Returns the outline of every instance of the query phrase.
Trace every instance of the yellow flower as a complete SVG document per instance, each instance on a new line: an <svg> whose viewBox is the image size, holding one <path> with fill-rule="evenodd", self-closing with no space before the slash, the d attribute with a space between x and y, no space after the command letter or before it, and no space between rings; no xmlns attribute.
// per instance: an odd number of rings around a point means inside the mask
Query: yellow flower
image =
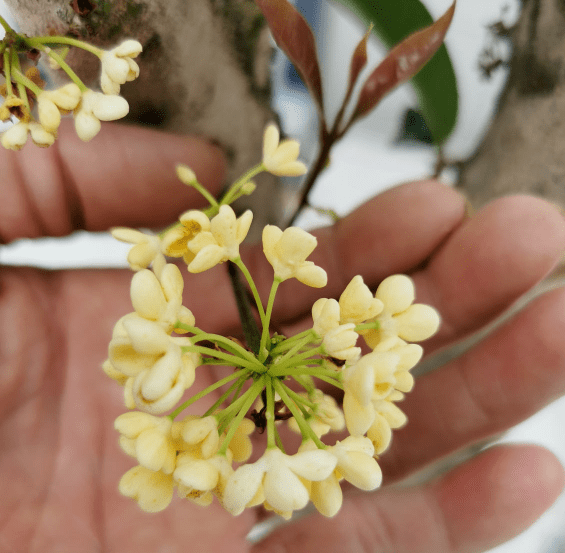
<svg viewBox="0 0 565 553"><path fill-rule="evenodd" d="M351 434L357 436L365 434L375 419L375 412L372 401L386 398L394 390L395 374L400 359L398 355L388 352L374 352L364 356L354 365L345 368L343 373L344 389L343 408L347 427Z"/></svg>
<svg viewBox="0 0 565 553"><path fill-rule="evenodd" d="M383 310L374 320L379 322L379 328L365 333L364 338L370 348L374 348L382 341L392 337L398 337L409 342L415 342L422 341L432 336L439 329L440 320L439 315L435 309L430 306L422 304L414 304L415 290L412 280L407 275L393 275L383 280L377 289L375 297L383 302L384 306Z"/></svg>
<svg viewBox="0 0 565 553"><path fill-rule="evenodd" d="M177 467L173 475L178 487L179 496L184 497L200 505L206 506L211 503L215 494L221 500L226 483L233 473L229 449L227 456L217 455L207 459L202 458L192 452L183 452L179 454L177 461Z"/></svg>
<svg viewBox="0 0 565 553"><path fill-rule="evenodd" d="M314 303L312 307L313 329L319 338L323 338L329 331L338 327L340 319L340 307L338 303L335 299L320 298Z"/></svg>
<svg viewBox="0 0 565 553"><path fill-rule="evenodd" d="M81 100L74 111L75 129L80 139L84 141L89 141L97 135L101 127L100 121L113 121L125 117L129 111L129 106L126 100L122 97L114 94L110 95L105 94L91 90L88 90L82 94Z"/></svg>
<svg viewBox="0 0 565 553"><path fill-rule="evenodd" d="M54 90L44 91L38 95L37 100L39 121L45 130L52 133L56 132L61 122L61 110L66 111L71 111L76 108L81 98L81 92L78 86L74 82Z"/></svg>
<svg viewBox="0 0 565 553"><path fill-rule="evenodd" d="M173 495L174 484L172 475L164 473L160 471L153 471L142 466L138 465L125 473L122 477L119 483L119 489L120 493L137 501L140 508L146 512L158 512L166 508L171 502Z"/></svg>
<svg viewBox="0 0 565 553"><path fill-rule="evenodd" d="M239 246L247 235L252 221L252 212L248 210L237 219L232 208L227 205L222 205L218 214L210 221L210 231L200 231L188 244L188 248L195 256L188 266L189 272L198 273L211 268L219 263L239 258Z"/></svg>
<svg viewBox="0 0 565 553"><path fill-rule="evenodd" d="M383 309L383 304L381 300L374 297L369 288L365 285L361 276L357 274L350 282L342 293L339 300L340 312L340 324L350 323L359 324L369 319L376 317Z"/></svg>
<svg viewBox="0 0 565 553"><path fill-rule="evenodd" d="M191 386L195 378L195 370L199 362L198 355L193 353L182 353L182 347L192 345L187 337L170 337L157 322L145 320L134 313L125 316L118 322L109 346L109 360L115 369L131 378L126 383L126 400L130 394L137 409L153 414L160 414L174 407L182 396L185 390Z"/></svg>
<svg viewBox="0 0 565 553"><path fill-rule="evenodd" d="M371 441L375 449L375 455L379 455L387 449L390 443L392 436L392 429L396 429L402 427L407 421L407 416L391 401L395 394L391 394L387 399L372 401L375 414L375 418L367 432L367 436Z"/></svg>
<svg viewBox="0 0 565 553"><path fill-rule="evenodd" d="M153 264L154 273L158 276L165 265L165 259L161 251L161 242L158 236L147 234L131 228L123 227L112 228L111 233L114 238L123 242L135 244L130 250L127 257L128 262L132 270L137 271L144 269Z"/></svg>
<svg viewBox="0 0 565 553"><path fill-rule="evenodd" d="M210 231L210 220L203 212L196 210L189 210L181 215L179 218L181 225L173 228L166 233L162 240L162 249L165 254L172 257L183 257L185 262L188 264L192 262L196 254L188 249L188 243L192 240L201 232Z"/></svg>
<svg viewBox="0 0 565 553"><path fill-rule="evenodd" d="M307 170L306 166L301 162L297 161L299 153L299 143L294 140L285 140L279 143L279 133L278 128L273 124L269 124L265 130L263 144L263 164L267 171L278 176L296 176L303 175Z"/></svg>
<svg viewBox="0 0 565 553"><path fill-rule="evenodd" d="M249 436L255 429L255 424L250 419L244 418L237 428L229 444L229 450L232 452L234 461L241 463L247 461L251 455L252 451L252 444Z"/></svg>
<svg viewBox="0 0 565 553"><path fill-rule="evenodd" d="M339 482L342 478L358 488L369 492L379 487L382 481L382 472L377 462L373 457L374 448L369 438L349 436L342 441L338 441L335 445L327 448L337 459L337 466L331 475L325 480L311 482L310 489L310 498L317 509L324 516L331 517L338 513L342 503L342 494ZM300 447L300 451L311 450L316 446L311 442L306 442Z"/></svg>
<svg viewBox="0 0 565 553"><path fill-rule="evenodd" d="M264 228L262 237L264 253L274 270L275 277L281 281L291 278L295 278L306 285L318 288L323 287L327 284L327 275L324 270L306 259L313 251L317 244L316 237L297 227L290 227L283 231L274 225L268 225Z"/></svg>
<svg viewBox="0 0 565 553"><path fill-rule="evenodd" d="M101 87L104 94L115 95L119 94L121 85L128 81L132 81L139 76L139 67L133 59L142 52L142 45L137 41L129 39L123 42L116 47L108 51L104 51L101 57L102 70L101 79Z"/></svg>
<svg viewBox="0 0 565 553"><path fill-rule="evenodd" d="M31 120L31 115L24 102L24 101L16 96L13 95L6 98L0 107L0 120L4 122L9 121L13 115L20 121L27 123ZM5 91L0 93L5 94Z"/></svg>
<svg viewBox="0 0 565 553"><path fill-rule="evenodd" d="M47 147L53 144L55 140L55 135L48 131L40 124L34 121L26 122L21 121L14 125L4 132L1 139L1 143L4 148L18 151L27 143L28 132L31 137L33 142L40 147Z"/></svg>
<svg viewBox="0 0 565 553"><path fill-rule="evenodd" d="M394 375L395 379L394 388L401 392L410 392L414 384L414 378L409 371L419 362L423 354L423 348L417 344L409 344L397 337L392 337L379 343L374 350L376 352L383 351L388 351L399 355L399 361Z"/></svg>
<svg viewBox="0 0 565 553"><path fill-rule="evenodd" d="M322 342L324 352L328 355L334 358L352 362L356 361L361 356L361 348L355 346L359 335L354 330L355 326L352 322L347 324L340 325L326 333Z"/></svg>
<svg viewBox="0 0 565 553"><path fill-rule="evenodd" d="M238 515L249 505L262 485L266 503L278 513L287 513L305 507L309 499L309 493L301 478L310 481L324 480L331 474L337 463L337 458L326 450L306 451L291 455L284 454L277 448L267 450L261 458L254 463L241 466L233 474L228 481L224 491L223 500L224 507L232 514Z"/></svg>
<svg viewBox="0 0 565 553"><path fill-rule="evenodd" d="M316 435L320 438L331 430L336 431L344 430L345 422L343 413L333 398L317 389L309 396L305 393L300 393L299 395L315 403L316 407L313 411L311 417L307 419L308 423ZM289 428L300 435L301 431L294 417L291 417L288 421Z"/></svg>
<svg viewBox="0 0 565 553"><path fill-rule="evenodd" d="M194 449L198 449L199 456L206 459L215 455L219 448L220 442L217 425L217 420L212 416L202 418L189 416L183 422L182 437L184 441Z"/></svg>
<svg viewBox="0 0 565 553"><path fill-rule="evenodd" d="M153 471L161 471L166 474L171 474L175 468L177 450L176 449L171 436L172 421L167 417L156 417L144 412L135 411L122 414L114 421L114 427L120 434L120 445L125 452L138 460L139 464Z"/></svg>
<svg viewBox="0 0 565 553"><path fill-rule="evenodd" d="M148 320L157 322L168 333L172 332L175 323L179 321L190 326L194 326L195 320L191 311L182 304L182 297L184 282L180 271L176 265L166 264L158 277L150 270L144 269L135 273L132 279L130 289L130 296L135 312L141 317Z"/></svg>

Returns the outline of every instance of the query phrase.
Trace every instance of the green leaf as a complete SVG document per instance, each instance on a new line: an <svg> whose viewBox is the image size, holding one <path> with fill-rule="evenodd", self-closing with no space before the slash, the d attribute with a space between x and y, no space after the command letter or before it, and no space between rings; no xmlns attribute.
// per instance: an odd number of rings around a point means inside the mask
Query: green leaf
<svg viewBox="0 0 565 553"><path fill-rule="evenodd" d="M434 56L412 79L418 95L421 109L436 144L443 143L452 131L456 123L458 107L458 95L455 74L446 48L443 44ZM433 23L433 19L420 0L337 0L367 22L374 24L374 30L384 42L387 47L391 48L411 34Z"/></svg>

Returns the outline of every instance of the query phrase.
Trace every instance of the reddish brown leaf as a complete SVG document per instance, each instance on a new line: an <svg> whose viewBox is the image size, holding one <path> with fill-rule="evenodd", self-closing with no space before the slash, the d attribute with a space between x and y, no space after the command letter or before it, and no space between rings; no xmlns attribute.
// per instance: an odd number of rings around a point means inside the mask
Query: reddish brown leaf
<svg viewBox="0 0 565 553"><path fill-rule="evenodd" d="M394 47L387 56L371 74L366 81L361 89L356 107L352 117L352 121L369 113L385 95L398 85L412 77L430 60L441 45L451 22L455 10L456 0L442 17L428 27L414 33Z"/></svg>
<svg viewBox="0 0 565 553"><path fill-rule="evenodd" d="M286 0L255 0L267 21L274 39L278 45L285 53L293 64L308 88L321 114L323 115L323 100L321 76L317 57L315 39L311 29L301 14Z"/></svg>
<svg viewBox="0 0 565 553"><path fill-rule="evenodd" d="M373 27L372 23L365 35L358 44L352 56L351 60L349 80L349 89L353 88L360 74L367 62L367 42Z"/></svg>

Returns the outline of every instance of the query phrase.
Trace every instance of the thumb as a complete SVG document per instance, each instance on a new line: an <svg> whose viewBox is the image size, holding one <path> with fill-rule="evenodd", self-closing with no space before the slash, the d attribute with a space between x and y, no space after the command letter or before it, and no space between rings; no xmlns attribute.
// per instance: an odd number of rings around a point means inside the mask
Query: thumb
<svg viewBox="0 0 565 553"><path fill-rule="evenodd" d="M139 128L107 123L93 141L84 144L77 138L71 124L61 125L58 139L52 147L42 150L31 143L19 152L0 150L0 173L2 177L2 200L0 204L0 240L5 243L21 237L58 236L80 229L99 231L116 225L135 226L161 226L170 223L182 210L203 205L203 200L199 194L179 181L175 173L176 164L183 163L191 167L200 182L214 194L221 187L225 171L225 159L220 149L201 139L180 136Z"/></svg>

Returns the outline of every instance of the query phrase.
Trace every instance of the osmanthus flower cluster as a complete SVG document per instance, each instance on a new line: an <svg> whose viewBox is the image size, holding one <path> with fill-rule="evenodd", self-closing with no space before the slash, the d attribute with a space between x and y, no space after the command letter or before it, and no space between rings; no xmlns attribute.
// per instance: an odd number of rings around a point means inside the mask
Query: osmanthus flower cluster
<svg viewBox="0 0 565 553"><path fill-rule="evenodd" d="M36 146L47 147L54 143L62 116L72 113L77 134L83 141L90 141L100 130L102 121L110 121L122 118L128 114L129 106L126 100L119 95L121 85L136 78L139 74L139 68L134 59L142 50L141 44L134 40L127 40L107 51L71 37L55 36L31 37L16 33L0 15L0 24L5 28L5 36L0 42L0 72L4 77L5 83L0 89L4 100L0 108L0 120L4 122L13 121L13 125L3 133L0 142L5 149L19 150L26 144L29 135ZM88 88L65 61L63 54L68 51L69 47L81 48L97 56L101 62L101 92ZM47 90L35 66L24 69L24 64L35 63L42 58L46 58L52 67L56 67L68 75L70 82L54 90Z"/></svg>
<svg viewBox="0 0 565 553"><path fill-rule="evenodd" d="M121 493L135 499L143 511L154 512L167 508L174 494L203 506L217 499L228 512L238 516L245 508L261 505L287 518L311 501L323 515L334 516L342 506L342 480L365 491L379 487L382 478L377 458L390 444L392 430L407 422L398 404L415 383L410 372L422 356L422 347L414 343L427 339L438 329L439 317L434 308L416 303L413 281L403 274L387 277L373 294L360 275L353 278L338 299L322 298L313 303L311 327L291 337L269 331L278 286L293 278L310 287L323 288L328 280L325 270L308 259L318 244L315 236L295 226L283 230L269 224L263 230L263 251L275 274L268 299L261 298L253 279L239 252L253 219L250 210L238 216L229 204L254 189L253 176L265 170L278 175L295 175L307 169L297 160L299 149L295 141L280 142L277 128L270 125L265 132L263 160L232 185L220 201L210 196L187 166L177 167L179 179L200 191L211 203L205 211L185 211L176 223L156 236L125 228L113 229L114 237L133 244L127 259L135 272L131 284L132 311L116 323L103 370L123 387L126 412L114 421L122 449L137 461L118 483ZM181 258L191 274L210 270L226 261L238 267L249 288L260 324L246 333L246 344L199 327L191 310L183 305L183 271L165 257ZM292 432L301 434L301 445L295 450L288 449Z"/></svg>

